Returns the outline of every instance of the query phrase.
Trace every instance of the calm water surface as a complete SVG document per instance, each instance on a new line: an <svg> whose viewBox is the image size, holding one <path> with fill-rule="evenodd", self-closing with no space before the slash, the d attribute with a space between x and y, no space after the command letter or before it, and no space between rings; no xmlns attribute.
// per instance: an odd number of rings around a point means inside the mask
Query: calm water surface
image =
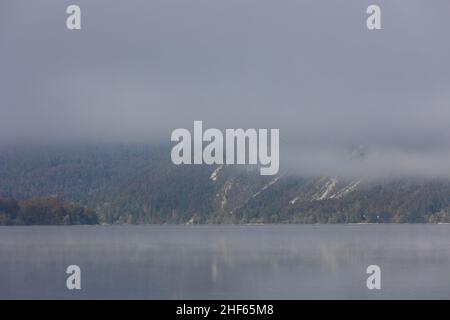
<svg viewBox="0 0 450 320"><path fill-rule="evenodd" d="M47 299L52 298L72 299L101 298L111 299L126 298L150 299L381 299L403 298L408 299L450 299L450 225L273 225L269 226L114 226L40 227L0 227L0 299L29 298ZM82 271L82 291L70 291L66 289L66 267L73 264L79 265ZM366 286L366 267L375 264L382 268L382 290L368 290Z"/></svg>

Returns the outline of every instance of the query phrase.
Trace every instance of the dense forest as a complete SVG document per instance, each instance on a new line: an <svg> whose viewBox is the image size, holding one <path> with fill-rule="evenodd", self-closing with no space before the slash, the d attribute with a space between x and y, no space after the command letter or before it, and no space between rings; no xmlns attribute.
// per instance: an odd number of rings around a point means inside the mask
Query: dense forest
<svg viewBox="0 0 450 320"><path fill-rule="evenodd" d="M92 211L82 208L92 208L98 215L99 223L318 223L425 223L450 222L450 181L433 179L386 179L370 180L329 176L315 177L293 176L285 173L277 176L260 176L258 168L245 166L215 166L197 165L174 166L170 160L170 147L165 146L104 144L93 145L9 148L0 151L0 197L20 200L3 200L0 209L0 224L35 224L64 224L97 223L97 217Z"/></svg>
<svg viewBox="0 0 450 320"><path fill-rule="evenodd" d="M41 198L19 201L9 198L0 198L0 225L77 225L81 224L85 225L98 224L98 218L94 211L76 205L64 203L56 198Z"/></svg>

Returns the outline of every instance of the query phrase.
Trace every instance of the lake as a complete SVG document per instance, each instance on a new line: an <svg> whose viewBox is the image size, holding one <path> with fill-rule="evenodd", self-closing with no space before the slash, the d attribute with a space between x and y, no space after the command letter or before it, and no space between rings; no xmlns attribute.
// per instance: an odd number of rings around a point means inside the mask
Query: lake
<svg viewBox="0 0 450 320"><path fill-rule="evenodd" d="M213 225L195 226L165 226L0 227L0 299L30 298L47 299L57 298L68 299L325 299L450 299L450 225L290 225L232 226ZM81 290L67 290L66 285L66 267L77 264L81 269ZM378 265L381 269L381 290L368 290L366 284L368 265Z"/></svg>

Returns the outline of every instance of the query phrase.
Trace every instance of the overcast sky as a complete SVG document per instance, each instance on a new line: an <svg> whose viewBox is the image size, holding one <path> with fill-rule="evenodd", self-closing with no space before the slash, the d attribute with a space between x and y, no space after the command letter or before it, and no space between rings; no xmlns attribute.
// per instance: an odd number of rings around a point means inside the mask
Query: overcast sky
<svg viewBox="0 0 450 320"><path fill-rule="evenodd" d="M450 0L341 1L301 0L164 0L122 1L0 0L0 144L10 144L26 142L73 141L170 141L170 132L179 127L192 128L193 120L203 120L206 127L229 128L280 128L283 166L301 173L450 175ZM374 2L382 8L382 31L369 31L366 27L366 7ZM66 30L66 6L77 3L82 8L82 31ZM367 154L362 160L349 151L358 146Z"/></svg>

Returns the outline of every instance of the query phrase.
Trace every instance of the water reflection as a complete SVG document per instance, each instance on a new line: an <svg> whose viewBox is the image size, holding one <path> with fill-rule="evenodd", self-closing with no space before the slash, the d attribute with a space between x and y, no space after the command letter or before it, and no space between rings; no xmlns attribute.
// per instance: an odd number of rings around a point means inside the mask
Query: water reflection
<svg viewBox="0 0 450 320"><path fill-rule="evenodd" d="M277 226L129 226L105 227L0 227L0 298L131 298L154 299L333 299L416 298L450 298L450 225L313 225ZM65 286L66 277L65 268L73 263L82 268L82 291L68 291ZM382 290L366 290L366 267L377 263L382 269Z"/></svg>

